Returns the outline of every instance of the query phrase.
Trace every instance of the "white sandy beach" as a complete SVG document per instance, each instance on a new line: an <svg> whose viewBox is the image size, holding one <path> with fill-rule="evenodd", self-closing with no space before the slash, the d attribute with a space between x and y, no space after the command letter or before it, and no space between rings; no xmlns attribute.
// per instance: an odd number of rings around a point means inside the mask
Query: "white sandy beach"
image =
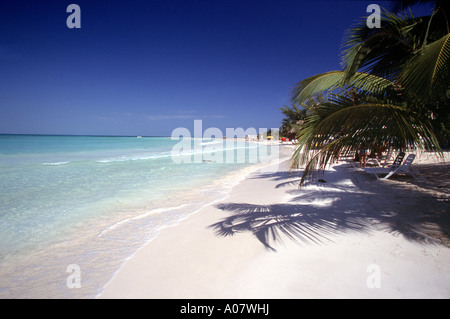
<svg viewBox="0 0 450 319"><path fill-rule="evenodd" d="M162 230L158 237L138 251L133 257L126 261L98 297L103 298L450 298L450 236L448 164L425 165L431 160L423 156L415 167L423 174L417 181L409 177L396 177L386 181L377 181L374 177L341 162L327 170L323 178L326 182L313 182L298 190L299 172L289 173L289 161L263 168L251 174L234 188L227 199L209 206L175 226Z"/></svg>

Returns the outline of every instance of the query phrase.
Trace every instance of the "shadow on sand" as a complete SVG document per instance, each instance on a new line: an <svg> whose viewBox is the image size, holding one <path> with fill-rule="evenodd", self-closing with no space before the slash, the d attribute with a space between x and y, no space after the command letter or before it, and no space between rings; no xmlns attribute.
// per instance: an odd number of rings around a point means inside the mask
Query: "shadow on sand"
<svg viewBox="0 0 450 319"><path fill-rule="evenodd" d="M397 183L386 181L381 182L362 172L354 171L344 164L333 167L334 171L327 171L324 177L325 183L311 183L308 187L297 189L300 174L294 175L286 171L269 174L261 174L253 178L262 179L270 179L278 181L277 188L286 188L286 192L292 196L290 201L286 203L263 205L247 203L223 203L215 206L231 215L210 226L218 236L229 236L242 232L251 232L266 248L276 251L275 247L285 239L289 239L299 244L311 243L316 244L324 244L345 233L356 232L386 231L395 235L402 235L409 240L432 244L450 245L450 232L449 201L439 201L430 194L416 189L406 189Z"/></svg>

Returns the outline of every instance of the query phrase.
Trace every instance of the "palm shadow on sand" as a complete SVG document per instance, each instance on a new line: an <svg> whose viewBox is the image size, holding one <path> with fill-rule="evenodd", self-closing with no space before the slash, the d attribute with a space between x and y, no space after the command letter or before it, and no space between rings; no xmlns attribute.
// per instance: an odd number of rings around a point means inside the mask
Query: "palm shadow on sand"
<svg viewBox="0 0 450 319"><path fill-rule="evenodd" d="M430 194L419 194L410 190L406 192L401 190L397 184L379 183L364 173L350 171L346 165L335 166L335 171L327 173L324 177L328 183L322 188L318 187L299 189L294 185L292 173L260 174L256 178L269 178L279 181L278 187L286 187L286 192L292 195L292 199L287 203L260 205L248 203L223 203L215 206L231 215L211 225L218 236L230 236L243 232L251 232L266 248L275 251L277 245L288 239L300 244L328 244L342 234L350 232L370 232L376 230L386 231L395 235L402 235L409 240L423 243L448 245L450 241L450 221L447 202L438 203ZM348 183L342 183L344 176Z"/></svg>

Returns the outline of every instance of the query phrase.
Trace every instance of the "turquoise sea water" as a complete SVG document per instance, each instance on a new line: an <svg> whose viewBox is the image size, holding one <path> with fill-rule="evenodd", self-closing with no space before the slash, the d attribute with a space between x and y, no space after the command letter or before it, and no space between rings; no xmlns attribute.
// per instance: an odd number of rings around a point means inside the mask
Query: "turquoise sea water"
<svg viewBox="0 0 450 319"><path fill-rule="evenodd" d="M278 154L274 147L263 148L256 143L216 140L191 139L184 143L165 137L119 137L0 135L0 296L9 297L91 297L96 295L122 262L155 236L161 228L176 224L212 201L222 199L245 171L276 159ZM83 278L81 288L69 289L66 282L68 276L67 265L79 265Z"/></svg>

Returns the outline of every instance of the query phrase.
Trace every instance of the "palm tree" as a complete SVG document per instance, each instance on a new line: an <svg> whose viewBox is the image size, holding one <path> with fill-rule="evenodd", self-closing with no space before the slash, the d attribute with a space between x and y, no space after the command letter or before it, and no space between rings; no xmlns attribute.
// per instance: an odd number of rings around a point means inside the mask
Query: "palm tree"
<svg viewBox="0 0 450 319"><path fill-rule="evenodd" d="M343 70L324 73L313 76L299 82L293 91L292 98L293 102L300 104L316 95L326 96L326 102L313 109L299 133L299 144L293 156L293 168L306 164L301 185L307 176L324 169L327 164L338 159L342 152L377 146L392 147L403 149L411 147L440 151L437 135L441 138L448 137L448 105L450 94L450 34L447 27L448 10L437 1L433 14L427 17L414 17L411 12L403 15L396 15L384 10L381 29L370 29L366 27L365 21L348 32L344 41L342 58Z"/></svg>
<svg viewBox="0 0 450 319"><path fill-rule="evenodd" d="M285 105L280 108L281 112L285 116L282 121L282 124L280 128L280 136L286 137L292 140L296 138L296 136L308 114L307 109L303 108L299 108L296 104L289 107Z"/></svg>

